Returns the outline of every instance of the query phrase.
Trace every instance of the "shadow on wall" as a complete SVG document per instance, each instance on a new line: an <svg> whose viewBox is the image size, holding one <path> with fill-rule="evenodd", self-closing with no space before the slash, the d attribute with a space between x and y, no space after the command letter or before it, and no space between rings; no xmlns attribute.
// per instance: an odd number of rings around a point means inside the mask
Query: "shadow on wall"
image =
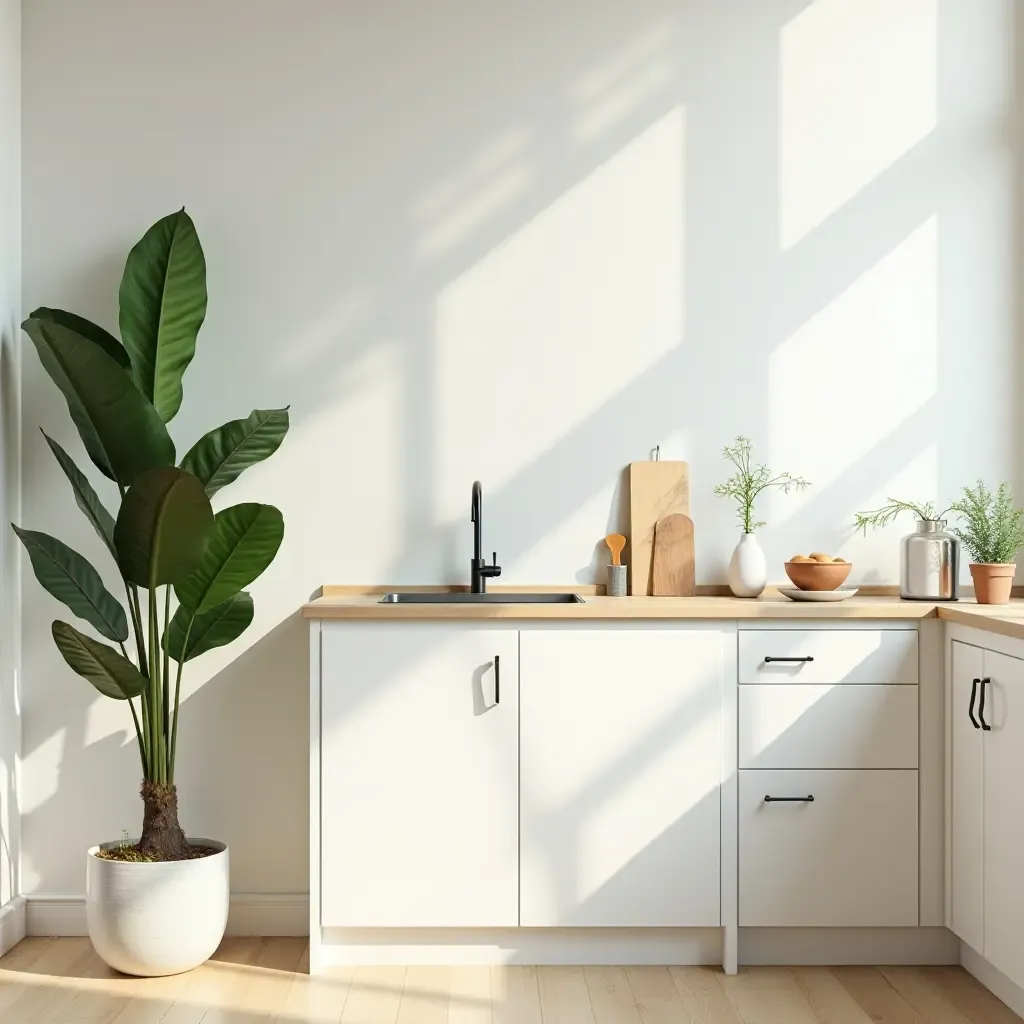
<svg viewBox="0 0 1024 1024"><path fill-rule="evenodd" d="M369 9L325 0L227 0L214 6L192 0L141 11L131 0L97 0L87 11L44 0L25 11L25 305L62 304L113 327L121 258L144 224L185 200L201 229L210 269L211 309L174 432L182 451L213 423L291 400L294 427L281 454L235 483L224 500L279 503L289 526L282 557L254 589L258 613L251 648L207 680L199 662L182 718L181 805L190 832L210 827L232 844L237 889L291 891L302 887L306 837L306 631L293 612L319 582L463 582L467 575L469 482L484 480L486 536L512 582L585 582L599 577L602 534L627 528L621 468L661 443L664 456L690 459L701 580L719 579L736 536L730 507L709 495L721 443L741 431L756 437L767 460L813 479L814 489L770 505L764 544L773 563L812 545L845 554L865 580L895 578L893 534L850 540L850 514L895 490L940 497L977 473L1006 476L1012 463L1013 268L1008 261L1013 169L1003 3L947 0L747 0L729 5L653 0L596 8L577 0L506 5L401 0ZM25 583L26 864L39 891L78 891L81 871L61 853L137 820L120 709L102 708L66 674L47 636L53 603ZM102 562L102 552L71 504L42 444L25 448L25 519ZM25 372L26 425L67 423L60 401L31 358Z"/></svg>

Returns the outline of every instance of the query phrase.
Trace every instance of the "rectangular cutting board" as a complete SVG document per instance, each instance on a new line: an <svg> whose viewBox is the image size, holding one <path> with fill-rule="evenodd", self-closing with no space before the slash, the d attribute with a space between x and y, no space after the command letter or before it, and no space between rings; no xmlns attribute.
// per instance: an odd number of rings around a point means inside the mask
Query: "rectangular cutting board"
<svg viewBox="0 0 1024 1024"><path fill-rule="evenodd" d="M652 591L652 569L655 526L659 519L674 513L689 515L689 474L688 463L681 461L645 461L631 463L629 468L630 492L630 595L650 595Z"/></svg>

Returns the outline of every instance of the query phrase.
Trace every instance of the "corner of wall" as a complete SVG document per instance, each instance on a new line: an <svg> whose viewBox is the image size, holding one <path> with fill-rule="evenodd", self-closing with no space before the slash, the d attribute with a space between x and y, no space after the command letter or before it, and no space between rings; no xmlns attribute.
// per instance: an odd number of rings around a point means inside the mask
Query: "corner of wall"
<svg viewBox="0 0 1024 1024"><path fill-rule="evenodd" d="M21 377L19 328L21 304L21 140L22 130L21 61L21 0L0 0L0 905L19 913L8 921L21 920L20 930L24 934L24 907L15 900L20 892L20 814L18 784L21 745L20 664L20 557L12 532L4 528L7 522L19 519L21 472Z"/></svg>

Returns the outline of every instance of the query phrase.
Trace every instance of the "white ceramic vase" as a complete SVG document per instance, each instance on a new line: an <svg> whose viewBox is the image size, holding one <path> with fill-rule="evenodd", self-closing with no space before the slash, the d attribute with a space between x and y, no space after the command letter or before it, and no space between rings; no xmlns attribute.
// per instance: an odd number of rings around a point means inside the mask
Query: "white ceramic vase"
<svg viewBox="0 0 1024 1024"><path fill-rule="evenodd" d="M111 967L125 974L148 977L175 974L195 968L209 959L223 938L227 920L229 897L229 857L227 845L209 839L189 839L190 844L211 847L219 852L187 861L143 863L108 860L97 856L98 851L121 844L108 844L90 849L87 856L86 902L89 936L98 955Z"/></svg>
<svg viewBox="0 0 1024 1024"><path fill-rule="evenodd" d="M729 586L735 596L746 598L756 598L765 590L767 579L767 568L765 555L754 533L744 533L733 553L728 568L727 578Z"/></svg>

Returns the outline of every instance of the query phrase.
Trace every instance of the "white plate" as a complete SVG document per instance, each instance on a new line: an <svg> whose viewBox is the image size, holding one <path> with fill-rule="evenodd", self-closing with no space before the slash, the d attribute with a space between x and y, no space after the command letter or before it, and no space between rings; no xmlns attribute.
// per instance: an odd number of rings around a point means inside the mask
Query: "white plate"
<svg viewBox="0 0 1024 1024"><path fill-rule="evenodd" d="M781 586L777 588L780 593L789 598L797 601L820 602L841 602L857 593L857 588L841 588L831 591L806 591L792 586Z"/></svg>

